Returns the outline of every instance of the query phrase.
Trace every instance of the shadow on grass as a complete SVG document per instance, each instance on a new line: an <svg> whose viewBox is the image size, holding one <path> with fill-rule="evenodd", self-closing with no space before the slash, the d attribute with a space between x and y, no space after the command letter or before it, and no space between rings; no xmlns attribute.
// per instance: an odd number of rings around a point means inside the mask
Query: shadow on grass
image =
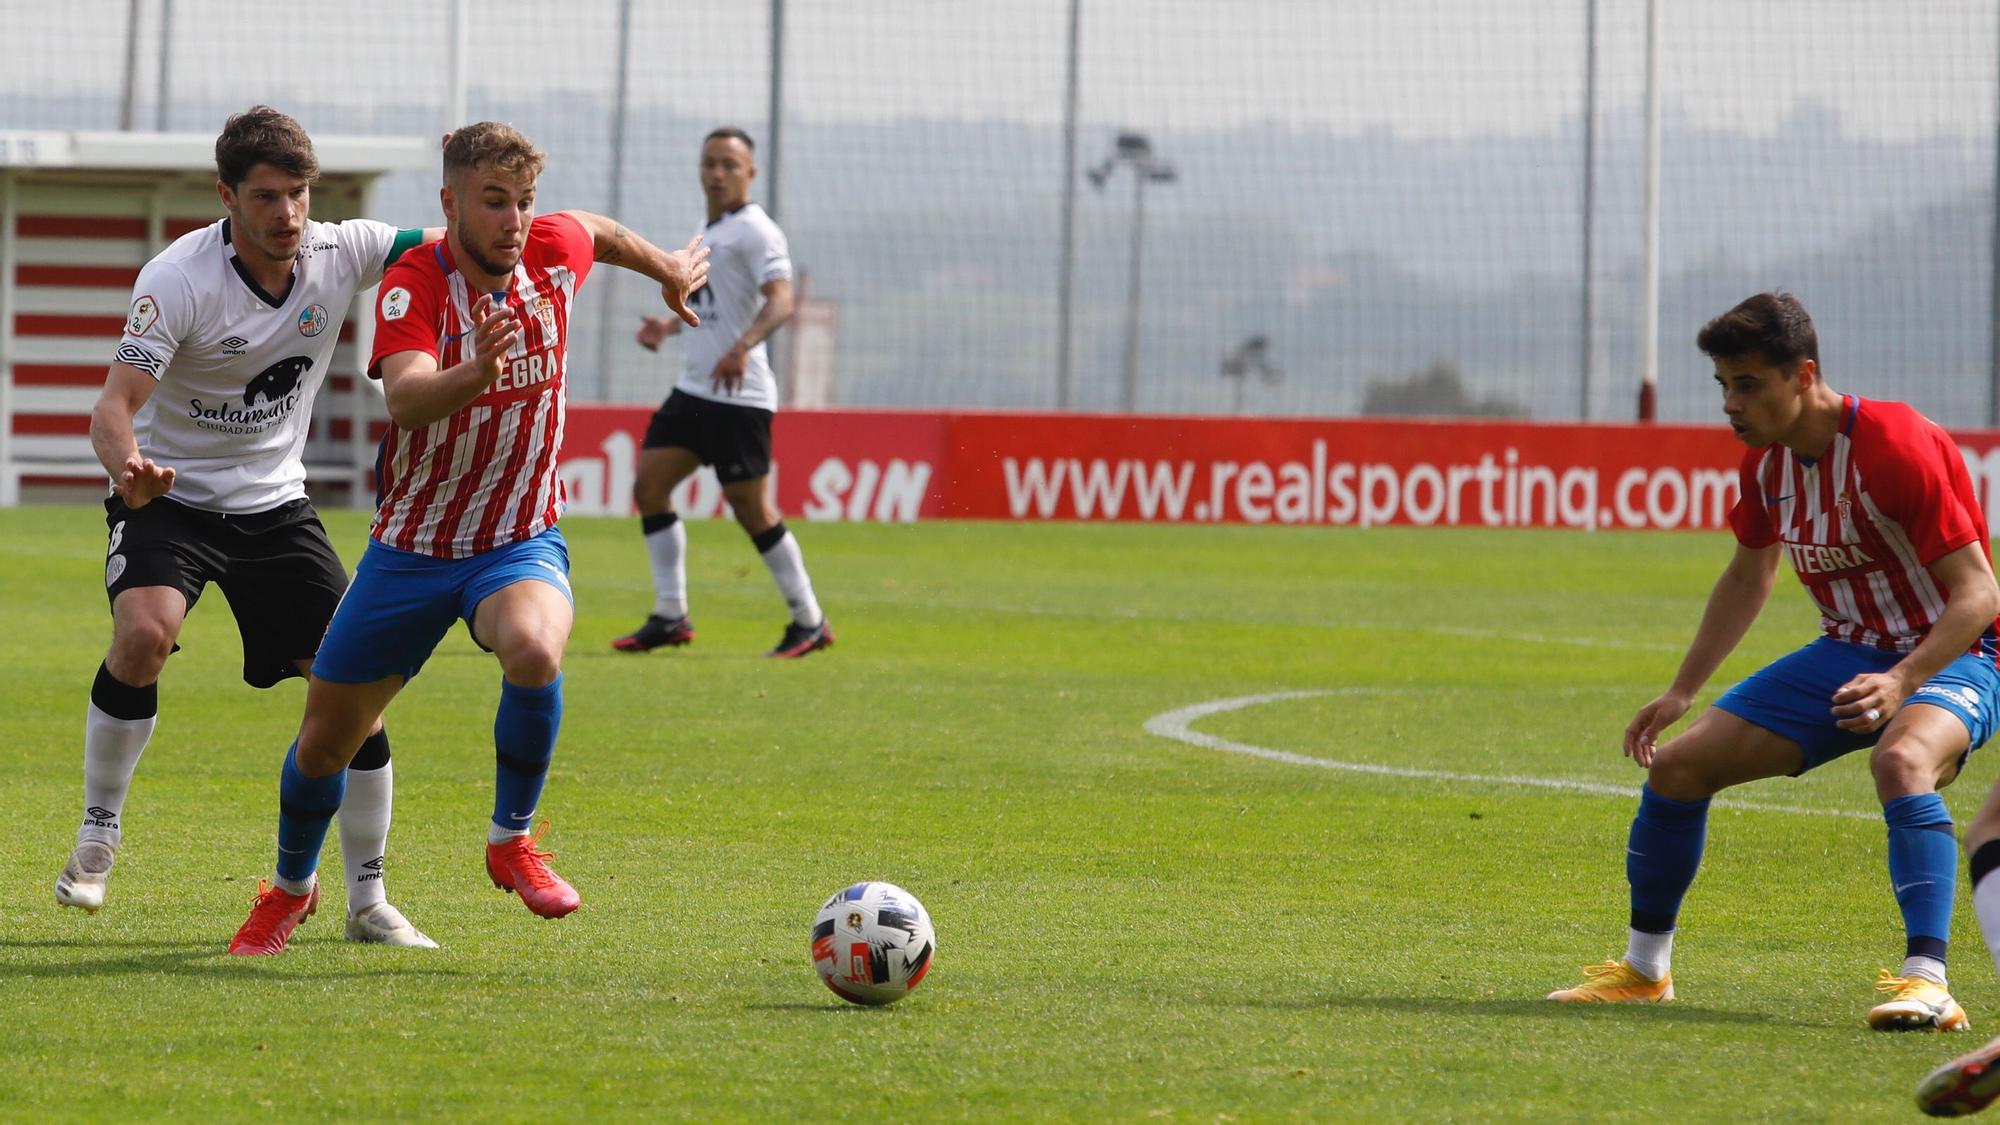
<svg viewBox="0 0 2000 1125"><path fill-rule="evenodd" d="M0 939L0 956L11 950L97 951L118 950L123 952L107 957L9 963L0 960L0 981L29 978L84 978L125 975L193 975L227 979L281 972L288 978L327 980L425 976L452 977L476 975L457 969L421 965L399 956L396 963L367 968L310 964L305 957L249 958L228 955L219 942L170 942L147 940L20 940ZM299 969L282 969L278 967L303 966Z"/></svg>
<svg viewBox="0 0 2000 1125"><path fill-rule="evenodd" d="M759 1003L742 1005L744 1011L797 1012L839 1016L848 1013L858 1013L865 1014L882 1012L893 1005L864 1005L845 1003Z"/></svg>
<svg viewBox="0 0 2000 1125"><path fill-rule="evenodd" d="M1562 1004L1538 998L1477 999L1473 998L1335 994L1292 998L1205 998L1200 1002L1211 1007L1305 1011L1318 1010L1356 1010L1425 1016L1502 1017L1512 1019L1539 1017L1568 1021L1586 1020L1631 1024L1733 1024L1816 1028L1824 1025L1818 1021L1794 1019L1763 1011L1708 1008L1677 1002L1661 1004Z"/></svg>

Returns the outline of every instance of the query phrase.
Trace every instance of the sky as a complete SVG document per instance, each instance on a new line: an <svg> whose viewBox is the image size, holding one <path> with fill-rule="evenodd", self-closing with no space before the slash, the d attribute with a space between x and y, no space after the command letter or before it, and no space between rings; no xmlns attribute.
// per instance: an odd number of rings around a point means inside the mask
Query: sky
<svg viewBox="0 0 2000 1125"><path fill-rule="evenodd" d="M1343 133L1382 129L1407 138L1449 138L1571 129L1584 104L1586 0L1080 0L1081 111L1085 120L1164 130L1265 123ZM1674 0L1662 3L1661 65L1664 96L1695 125L1774 131L1789 107L1804 100L1830 108L1853 136L1990 136L1995 122L1994 58L2000 51L2000 5L1990 0L1890 3L1879 0ZM787 109L801 122L875 122L905 118L1057 124L1063 116L1069 0L788 0L785 9ZM278 7L227 0L173 0L168 95L193 104L282 96L394 108L448 105L451 0L304 0ZM761 115L768 94L770 5L632 0L631 96L707 117ZM471 86L610 95L617 67L617 0L573 0L556 8L535 0L486 0L468 6ZM123 81L128 0L0 0L9 66L0 69L0 94L118 91ZM1642 99L1645 4L1640 0L1598 0L1599 110L1614 114ZM161 0L140 0L140 111L148 125L157 115Z"/></svg>

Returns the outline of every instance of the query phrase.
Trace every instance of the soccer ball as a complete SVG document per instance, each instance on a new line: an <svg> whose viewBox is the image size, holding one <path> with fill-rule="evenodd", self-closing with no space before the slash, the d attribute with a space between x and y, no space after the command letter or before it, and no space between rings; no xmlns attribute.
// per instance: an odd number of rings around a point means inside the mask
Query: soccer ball
<svg viewBox="0 0 2000 1125"><path fill-rule="evenodd" d="M843 999L861 1005L886 1005L902 998L917 987L931 968L935 951L935 935L929 915L917 898L898 887L884 882L862 882L838 891L821 908L812 931L811 949L814 965L826 986Z"/></svg>

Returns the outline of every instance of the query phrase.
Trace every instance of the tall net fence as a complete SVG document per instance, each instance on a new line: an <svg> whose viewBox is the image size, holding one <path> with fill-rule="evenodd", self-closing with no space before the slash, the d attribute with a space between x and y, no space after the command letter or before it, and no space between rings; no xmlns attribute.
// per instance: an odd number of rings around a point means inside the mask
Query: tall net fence
<svg viewBox="0 0 2000 1125"><path fill-rule="evenodd" d="M779 337L780 364L831 405L1336 415L1425 413L1608 419L1633 418L1641 372L1645 7L1641 0L1435 0L1357 5L1265 0L1077 0L1046 0L980 5L924 0L870 6L808 0L758 4L494 0L466 7L465 114L511 121L551 151L541 207L608 210L662 244L678 244L706 221L695 169L702 135L726 122L758 138L763 198L787 232L810 315ZM1946 0L1924 5L1689 0L1665 6L1658 52L1663 95L1659 416L1702 420L1715 412L1708 365L1691 344L1700 323L1755 290L1797 292L1821 326L1823 366L1840 389L1913 401L1943 421L1982 424L1994 411L1995 140L2000 89L2000 0ZM212 133L228 113L260 100L281 106L319 134L438 135L453 105L454 2L298 3L281 23L226 0L1 0L0 130L126 128ZM574 394L607 401L655 401L679 372L674 344L653 355L630 338L657 300L644 279L601 271L587 290L571 352ZM407 225L438 222L435 176L409 173L383 183L379 217ZM1067 98L1072 41L1077 57L1075 172L1068 176ZM774 27L782 31L781 97L771 136Z"/></svg>

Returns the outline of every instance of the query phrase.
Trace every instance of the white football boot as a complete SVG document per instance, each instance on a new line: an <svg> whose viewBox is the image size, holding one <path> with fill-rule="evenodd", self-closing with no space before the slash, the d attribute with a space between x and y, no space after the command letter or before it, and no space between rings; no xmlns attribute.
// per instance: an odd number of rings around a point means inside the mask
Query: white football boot
<svg viewBox="0 0 2000 1125"><path fill-rule="evenodd" d="M345 936L348 941L412 948L438 949L438 944L416 928L391 904L381 901L347 918Z"/></svg>
<svg viewBox="0 0 2000 1125"><path fill-rule="evenodd" d="M111 844L91 839L76 846L55 882L55 895L59 904L94 913L104 904L109 875L115 859L115 850Z"/></svg>

